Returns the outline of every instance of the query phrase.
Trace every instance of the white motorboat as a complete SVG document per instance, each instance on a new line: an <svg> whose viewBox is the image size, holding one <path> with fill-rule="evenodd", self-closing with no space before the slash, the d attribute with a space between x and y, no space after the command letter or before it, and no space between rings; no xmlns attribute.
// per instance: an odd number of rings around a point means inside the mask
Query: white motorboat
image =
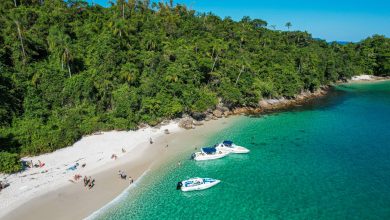
<svg viewBox="0 0 390 220"><path fill-rule="evenodd" d="M218 150L214 147L203 147L205 148L201 148L201 152L197 152L192 154L192 159L199 161L217 159L222 158L229 154L229 152Z"/></svg>
<svg viewBox="0 0 390 220"><path fill-rule="evenodd" d="M202 190L207 189L211 187L216 185L216 184L220 183L220 180L209 178L203 178L195 177L197 178L193 178L179 182L178 182L177 186L177 190L187 191Z"/></svg>
<svg viewBox="0 0 390 220"><path fill-rule="evenodd" d="M226 140L221 143L219 143L216 147L217 150L224 152L235 153L240 154L245 153L249 153L249 151L247 148L234 144L232 141Z"/></svg>

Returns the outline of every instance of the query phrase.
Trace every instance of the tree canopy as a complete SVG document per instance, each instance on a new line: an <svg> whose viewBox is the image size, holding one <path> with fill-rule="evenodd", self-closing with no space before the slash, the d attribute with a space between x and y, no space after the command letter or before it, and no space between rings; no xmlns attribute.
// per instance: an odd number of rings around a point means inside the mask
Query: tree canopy
<svg viewBox="0 0 390 220"><path fill-rule="evenodd" d="M133 129L140 123L156 124L162 120L177 117L184 113L201 112L214 107L220 101L229 107L256 106L261 98L280 97L292 97L304 90L314 91L321 86L359 74L390 75L390 40L383 36L376 35L360 42L343 45L315 39L307 32L293 31L284 32L268 29L266 21L245 17L237 22L228 17L221 18L211 13L199 13L179 4L133 0L118 0L109 7L105 8L98 5L92 5L80 0L6 0L0 3L0 152L8 152L1 155L14 162L14 155L33 155L52 151L72 144L82 136L99 130L120 129ZM13 171L15 167L7 164L5 169Z"/></svg>

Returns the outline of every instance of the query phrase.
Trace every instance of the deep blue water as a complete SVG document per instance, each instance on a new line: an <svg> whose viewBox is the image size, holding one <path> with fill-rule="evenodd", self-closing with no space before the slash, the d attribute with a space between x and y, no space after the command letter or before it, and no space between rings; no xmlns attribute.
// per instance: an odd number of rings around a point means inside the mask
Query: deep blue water
<svg viewBox="0 0 390 220"><path fill-rule="evenodd" d="M211 144L229 138L241 145L248 147L251 151L249 155L231 155L221 160L198 162L187 160L178 168L175 162L171 162L160 169L147 174L141 181L136 188L129 191L124 200L112 206L97 218L102 219L288 219L390 219L390 82L346 85L337 87L329 96L313 102L303 107L259 117L242 117L230 127L222 132L213 135L207 142ZM223 180L219 185L204 191L183 193L175 189L176 182L194 176L211 177ZM178 160L185 160L189 155L178 155Z"/></svg>

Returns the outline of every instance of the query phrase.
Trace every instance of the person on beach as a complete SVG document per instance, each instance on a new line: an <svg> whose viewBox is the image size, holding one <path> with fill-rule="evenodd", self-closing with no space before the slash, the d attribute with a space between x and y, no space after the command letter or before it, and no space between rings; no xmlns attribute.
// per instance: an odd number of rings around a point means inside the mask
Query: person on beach
<svg viewBox="0 0 390 220"><path fill-rule="evenodd" d="M116 154L112 154L111 159L117 160L115 159L117 159L117 155Z"/></svg>
<svg viewBox="0 0 390 220"><path fill-rule="evenodd" d="M38 164L40 168L46 165L44 164L46 163L42 163L39 159L38 162L40 164Z"/></svg>
<svg viewBox="0 0 390 220"><path fill-rule="evenodd" d="M122 149L122 153L126 153L126 151L123 147Z"/></svg>
<svg viewBox="0 0 390 220"><path fill-rule="evenodd" d="M134 182L131 176L129 176L129 181L131 185L133 182Z"/></svg>
<svg viewBox="0 0 390 220"><path fill-rule="evenodd" d="M88 184L89 189L93 188L95 184L95 179L93 179L89 184L89 186Z"/></svg>
<svg viewBox="0 0 390 220"><path fill-rule="evenodd" d="M149 138L150 144L153 144L153 141L151 137Z"/></svg>
<svg viewBox="0 0 390 220"><path fill-rule="evenodd" d="M88 178L87 178L84 185L85 187L90 184L91 181L91 177L90 177Z"/></svg>
<svg viewBox="0 0 390 220"><path fill-rule="evenodd" d="M120 174L121 179L126 179L127 176L123 171L119 171L119 176Z"/></svg>
<svg viewBox="0 0 390 220"><path fill-rule="evenodd" d="M83 163L82 166L83 169L86 165L86 163Z"/></svg>

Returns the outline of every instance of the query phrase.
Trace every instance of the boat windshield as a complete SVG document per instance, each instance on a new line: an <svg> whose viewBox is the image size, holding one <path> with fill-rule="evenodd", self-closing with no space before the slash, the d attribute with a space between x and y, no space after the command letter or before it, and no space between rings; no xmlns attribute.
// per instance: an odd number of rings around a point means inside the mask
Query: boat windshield
<svg viewBox="0 0 390 220"><path fill-rule="evenodd" d="M216 148L208 147L204 147L206 148L202 148L202 152L206 153L207 154L212 154L216 153Z"/></svg>
<svg viewBox="0 0 390 220"><path fill-rule="evenodd" d="M203 183L203 181L201 180L187 180L189 181L185 181L185 187L190 187L200 185L204 184Z"/></svg>
<svg viewBox="0 0 390 220"><path fill-rule="evenodd" d="M231 147L233 144L233 142L228 140L224 140L226 141L223 141L223 144L228 147Z"/></svg>

